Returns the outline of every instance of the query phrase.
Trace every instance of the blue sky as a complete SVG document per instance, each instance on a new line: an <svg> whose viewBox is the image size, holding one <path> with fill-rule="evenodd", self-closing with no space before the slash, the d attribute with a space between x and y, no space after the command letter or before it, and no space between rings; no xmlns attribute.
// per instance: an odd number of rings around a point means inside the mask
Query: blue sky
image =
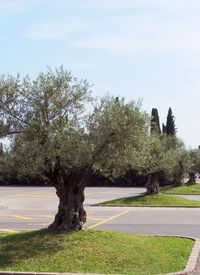
<svg viewBox="0 0 200 275"><path fill-rule="evenodd" d="M149 112L155 106L159 111L160 119L163 123L166 119L167 111L171 106L175 117L179 135L187 146L196 147L200 144L199 130L200 105L200 1L195 0L66 0L0 0L0 73L9 73L14 74L18 72L23 75L28 74L32 77L36 76L40 71L45 71L48 64L53 68L62 65L80 79L86 79L93 85L94 94L101 96L108 92L115 95L123 96L129 100L143 98L143 108Z"/></svg>

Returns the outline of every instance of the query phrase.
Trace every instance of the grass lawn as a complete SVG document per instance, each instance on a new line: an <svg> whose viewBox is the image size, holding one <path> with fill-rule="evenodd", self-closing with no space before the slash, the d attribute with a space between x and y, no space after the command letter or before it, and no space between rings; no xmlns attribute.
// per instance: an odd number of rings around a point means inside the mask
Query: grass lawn
<svg viewBox="0 0 200 275"><path fill-rule="evenodd" d="M200 206L200 201L194 201L179 197L176 196L159 193L160 194L152 195L148 195L144 194L137 196L127 197L113 200L104 202L99 204L100 205L107 205L107 206L111 205L116 206Z"/></svg>
<svg viewBox="0 0 200 275"><path fill-rule="evenodd" d="M142 274L158 274L178 271L185 268L188 259L192 249L193 241L188 239L183 239L175 237L158 237L129 234L105 231L97 231L88 230L84 231L67 234L59 232L35 231L31 232L12 234L0 234L0 270L47 272L64 272L107 273L133 274L137 275Z"/></svg>
<svg viewBox="0 0 200 275"><path fill-rule="evenodd" d="M179 187L169 187L163 188L162 192L168 194L189 194L193 195L195 194L200 195L200 184L196 183L195 184L187 185Z"/></svg>

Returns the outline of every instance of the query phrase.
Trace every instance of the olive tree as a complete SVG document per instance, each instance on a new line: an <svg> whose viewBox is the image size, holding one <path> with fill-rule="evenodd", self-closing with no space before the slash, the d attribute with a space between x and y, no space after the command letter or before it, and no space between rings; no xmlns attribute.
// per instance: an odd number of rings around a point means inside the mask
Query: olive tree
<svg viewBox="0 0 200 275"><path fill-rule="evenodd" d="M106 97L96 104L92 113L87 115L85 108L90 100L90 87L86 80L79 82L73 76L62 68L54 72L50 70L46 73L42 73L34 80L25 77L22 81L20 77L2 76L0 82L0 101L1 137L10 136L11 140L12 163L17 164L19 174L24 175L42 177L56 187L56 193L59 199L58 211L53 222L49 227L51 229L58 228L66 231L81 230L83 225L86 221L86 213L83 206L84 198L84 189L88 180L88 172L92 169L99 169L107 173L111 171L115 173L124 170L130 161L140 161L140 152L147 128L146 115L141 112L139 104L133 102L127 103L122 100L110 97Z"/></svg>
<svg viewBox="0 0 200 275"><path fill-rule="evenodd" d="M189 154L191 159L191 168L189 172L189 177L188 184L191 184L195 182L196 180L195 176L196 172L200 172L200 152L199 148L197 149L193 149L189 150Z"/></svg>
<svg viewBox="0 0 200 275"><path fill-rule="evenodd" d="M55 186L59 201L58 212L53 223L49 228L59 228L68 231L81 229L86 219L86 214L83 206L86 177L85 173L80 169L82 160L79 153L80 147L85 145L84 143L82 126L84 113L85 110L84 105L88 102L90 95L90 89L89 84L85 81L78 82L73 76L62 68L54 72L50 70L46 73L42 73L34 80L29 79L29 76L24 78L8 76L2 76L0 82L0 101L1 137L10 136L13 140L12 148L13 160L17 163L21 174L32 175L44 175L49 182ZM79 171L75 174L74 170ZM79 144L78 148L75 146Z"/></svg>
<svg viewBox="0 0 200 275"><path fill-rule="evenodd" d="M116 177L125 173L131 164L136 167L141 166L144 161L143 154L143 146L147 138L148 130L148 118L145 112L141 111L141 102L136 102L132 101L125 104L125 99L121 99L107 96L102 99L99 104L95 105L94 111L89 117L87 124L87 129L92 146L93 154L93 168L99 170L104 174Z"/></svg>
<svg viewBox="0 0 200 275"><path fill-rule="evenodd" d="M178 148L176 151L175 156L176 164L174 168L174 177L173 182L175 186L181 186L185 184L184 179L188 174L191 170L191 164L192 166L191 158L189 155L188 151L183 147L184 148Z"/></svg>
<svg viewBox="0 0 200 275"><path fill-rule="evenodd" d="M146 146L146 153L145 158L146 160L143 168L145 173L148 175L148 180L146 184L147 194L155 194L159 193L159 175L164 174L169 181L173 181L178 185L182 184L183 177L186 172L189 168L190 163L189 160L188 155L182 143L175 137L163 135L164 136L160 136L156 135L150 135L147 141Z"/></svg>

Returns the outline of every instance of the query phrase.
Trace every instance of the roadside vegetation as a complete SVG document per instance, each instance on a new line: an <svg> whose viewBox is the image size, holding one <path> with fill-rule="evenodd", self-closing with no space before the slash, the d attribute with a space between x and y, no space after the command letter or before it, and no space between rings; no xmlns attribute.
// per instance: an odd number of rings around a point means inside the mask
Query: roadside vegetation
<svg viewBox="0 0 200 275"><path fill-rule="evenodd" d="M186 185L179 187L171 187L173 186L163 188L162 191L162 193L169 194L176 194L185 195L183 194L188 195L200 195L200 185L199 183L196 183L192 184Z"/></svg>
<svg viewBox="0 0 200 275"><path fill-rule="evenodd" d="M151 195L144 194L137 196L127 197L113 200L104 202L97 205L108 206L165 206L190 207L188 206L195 207L200 207L200 201L196 201L187 199L186 198L178 197L173 195L169 195L161 193L153 195Z"/></svg>
<svg viewBox="0 0 200 275"><path fill-rule="evenodd" d="M35 231L26 233L10 234L0 234L0 270L4 270L44 272L80 272L85 273L116 274L157 274L173 272L184 269L192 249L193 244L192 240L174 237L157 237L128 234L114 232L85 230L87 231L77 232L66 234L59 232Z"/></svg>

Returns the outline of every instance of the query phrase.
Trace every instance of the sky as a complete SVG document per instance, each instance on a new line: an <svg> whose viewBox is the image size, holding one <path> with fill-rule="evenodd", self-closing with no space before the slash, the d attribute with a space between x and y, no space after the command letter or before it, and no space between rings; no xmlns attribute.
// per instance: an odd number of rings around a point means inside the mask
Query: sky
<svg viewBox="0 0 200 275"><path fill-rule="evenodd" d="M40 71L46 71L48 65L53 69L62 65L75 76L79 79L87 79L92 86L94 95L102 96L109 92L112 95L124 97L128 100L143 99L143 109L150 113L152 108L158 108L161 122L165 122L169 106L171 107L176 120L177 134L183 140L187 147L196 148L200 143L200 130L199 126L200 108L200 0L194 0L62 0L0 0L0 74L9 73L15 75L19 73L23 76L29 74L33 79Z"/></svg>

